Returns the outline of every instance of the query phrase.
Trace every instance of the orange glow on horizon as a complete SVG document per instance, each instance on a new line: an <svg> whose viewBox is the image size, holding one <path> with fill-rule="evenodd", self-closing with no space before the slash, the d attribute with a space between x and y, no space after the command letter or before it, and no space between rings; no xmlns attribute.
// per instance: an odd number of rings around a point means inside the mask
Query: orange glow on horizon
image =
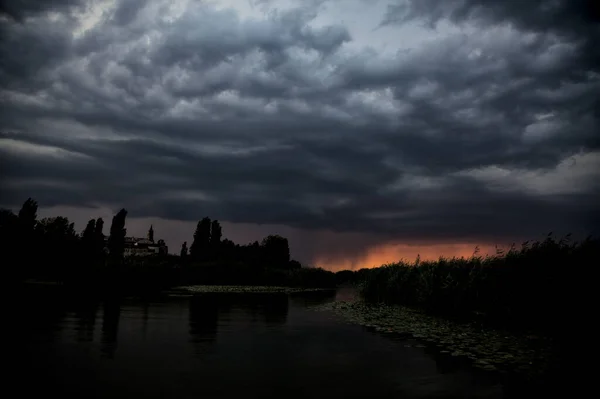
<svg viewBox="0 0 600 399"><path fill-rule="evenodd" d="M358 270L362 268L373 268L403 260L409 263L413 263L419 254L421 260L436 260L442 257L449 258L456 257L458 258L463 257L468 258L473 255L476 247L479 247L479 255L483 255L495 253L495 247L492 245L481 245L469 243L457 243L455 244L425 244L419 245L397 244L390 244L374 247L369 250L362 256L352 259L347 259L319 258L314 262L316 266L330 271L351 270Z"/></svg>

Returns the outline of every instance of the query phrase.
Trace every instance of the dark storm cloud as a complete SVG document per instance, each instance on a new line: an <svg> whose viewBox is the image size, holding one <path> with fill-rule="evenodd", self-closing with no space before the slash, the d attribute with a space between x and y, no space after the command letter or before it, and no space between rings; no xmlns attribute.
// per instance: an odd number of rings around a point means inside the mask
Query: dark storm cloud
<svg viewBox="0 0 600 399"><path fill-rule="evenodd" d="M388 53L357 36L337 18L312 23L326 5L340 6L340 1L299 2L296 8L273 12L263 19L245 18L240 10L222 9L195 1L190 9L177 10L177 2L120 1L95 13L99 22L82 33L74 2L51 3L34 2L6 11L21 21L1 20L0 67L0 117L3 185L2 200L8 206L32 195L45 206L126 206L132 216L194 221L205 215L232 222L286 225L299 228L380 233L382 239L446 239L520 237L560 228L590 230L600 218L597 210L599 157L598 120L600 81L589 35L597 33L597 26L570 2L555 2L558 8L540 12L540 2L525 2L519 10L513 2L410 2L388 7L387 13L368 28L427 22L469 25L466 34L440 28L441 36L407 50ZM270 1L253 3L256 8L278 4ZM549 22L558 11L566 17L555 23Z"/></svg>
<svg viewBox="0 0 600 399"><path fill-rule="evenodd" d="M71 12L74 10L80 10L86 6L89 2L86 0L54 0L50 1L46 0L2 0L0 3L0 15L5 15L17 21L21 22L27 17L35 16L37 14L49 12Z"/></svg>
<svg viewBox="0 0 600 399"><path fill-rule="evenodd" d="M123 26L127 25L133 21L136 17L141 9L147 4L147 0L131 0L119 2L115 11L113 15L112 20L116 25Z"/></svg>
<svg viewBox="0 0 600 399"><path fill-rule="evenodd" d="M415 19L423 19L428 23L434 25L445 18L457 23L472 22L482 25L511 23L519 30L544 34L551 33L576 42L580 45L579 64L573 71L573 75L585 79L585 75L578 75L589 68L597 71L600 67L600 50L597 45L597 41L600 36L600 7L596 1L590 0L558 0L554 1L542 0L516 1L490 0L449 0L445 1L429 0L405 0L394 2L388 6L388 11L382 24L399 23Z"/></svg>
<svg viewBox="0 0 600 399"><path fill-rule="evenodd" d="M600 8L596 2L588 0L557 1L539 0L532 0L525 2L512 2L500 0L450 0L442 2L435 0L404 0L391 3L383 23L397 23L418 18L423 18L430 23L434 24L446 18L455 22L474 21L481 23L513 23L519 28L544 32L557 32L592 39L591 35L598 32L597 24L600 20Z"/></svg>
<svg viewBox="0 0 600 399"><path fill-rule="evenodd" d="M32 26L27 25L11 24L0 22L0 81L2 87L11 88L28 92L36 91L42 86L50 84L50 79L47 73L49 69L57 65L68 57L70 51L71 37L70 33L59 27L46 21L42 21Z"/></svg>

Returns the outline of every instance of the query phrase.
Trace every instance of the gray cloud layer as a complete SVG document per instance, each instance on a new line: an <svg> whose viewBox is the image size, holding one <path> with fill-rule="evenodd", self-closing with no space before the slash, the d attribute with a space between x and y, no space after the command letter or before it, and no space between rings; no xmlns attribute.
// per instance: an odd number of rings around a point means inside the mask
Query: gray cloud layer
<svg viewBox="0 0 600 399"><path fill-rule="evenodd" d="M599 223L600 166L599 129L600 89L598 11L584 1L524 2L459 0L445 1L366 2L362 0L298 2L274 12L277 1L252 2L247 8L218 8L209 2L116 1L111 4L70 0L52 1L14 1L0 7L0 140L3 204L13 205L32 195L45 206L126 206L132 216L195 221L206 214L229 222L279 224L300 228L379 233L388 239L478 239L534 235L552 230L592 231ZM417 35L432 35L430 39L397 47L395 52L354 32L364 29L397 37L396 28ZM361 19L360 6L366 10L381 4L379 20ZM266 10L259 19L244 14Z"/></svg>

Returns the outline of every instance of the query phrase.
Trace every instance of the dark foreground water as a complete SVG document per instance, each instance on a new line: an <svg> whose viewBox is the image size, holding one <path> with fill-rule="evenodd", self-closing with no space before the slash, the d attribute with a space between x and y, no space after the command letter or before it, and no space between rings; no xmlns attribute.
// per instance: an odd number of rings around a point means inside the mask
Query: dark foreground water
<svg viewBox="0 0 600 399"><path fill-rule="evenodd" d="M354 398L504 397L502 386L461 364L450 364L435 352L419 346L416 341L377 333L355 325L346 324L330 313L308 310L308 306L334 300L335 294L286 295L282 294L206 294L191 298L167 297L151 301L129 299L108 301L94 300L74 300L59 294L56 289L46 288L43 293L28 293L16 301L17 314L12 317L11 327L14 337L9 347L16 360L9 368L16 373L9 383L17 388L16 397L22 397L137 398Z"/></svg>

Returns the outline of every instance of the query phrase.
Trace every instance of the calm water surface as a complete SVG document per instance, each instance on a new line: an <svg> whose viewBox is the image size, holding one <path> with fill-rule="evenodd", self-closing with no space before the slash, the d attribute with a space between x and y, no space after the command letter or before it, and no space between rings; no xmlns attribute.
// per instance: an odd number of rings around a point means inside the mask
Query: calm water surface
<svg viewBox="0 0 600 399"><path fill-rule="evenodd" d="M32 293L21 299L14 319L16 337L11 347L17 354L15 383L19 380L20 397L44 395L90 398L140 397L147 398L353 398L502 397L502 387L463 365L448 362L448 358L421 347L414 341L377 333L355 325L347 324L331 313L311 311L308 306L334 300L336 293L290 296L283 294L209 294L192 297L168 297L152 301L128 299L117 301L74 301L46 288L43 293ZM347 296L349 292L338 292L339 297Z"/></svg>

